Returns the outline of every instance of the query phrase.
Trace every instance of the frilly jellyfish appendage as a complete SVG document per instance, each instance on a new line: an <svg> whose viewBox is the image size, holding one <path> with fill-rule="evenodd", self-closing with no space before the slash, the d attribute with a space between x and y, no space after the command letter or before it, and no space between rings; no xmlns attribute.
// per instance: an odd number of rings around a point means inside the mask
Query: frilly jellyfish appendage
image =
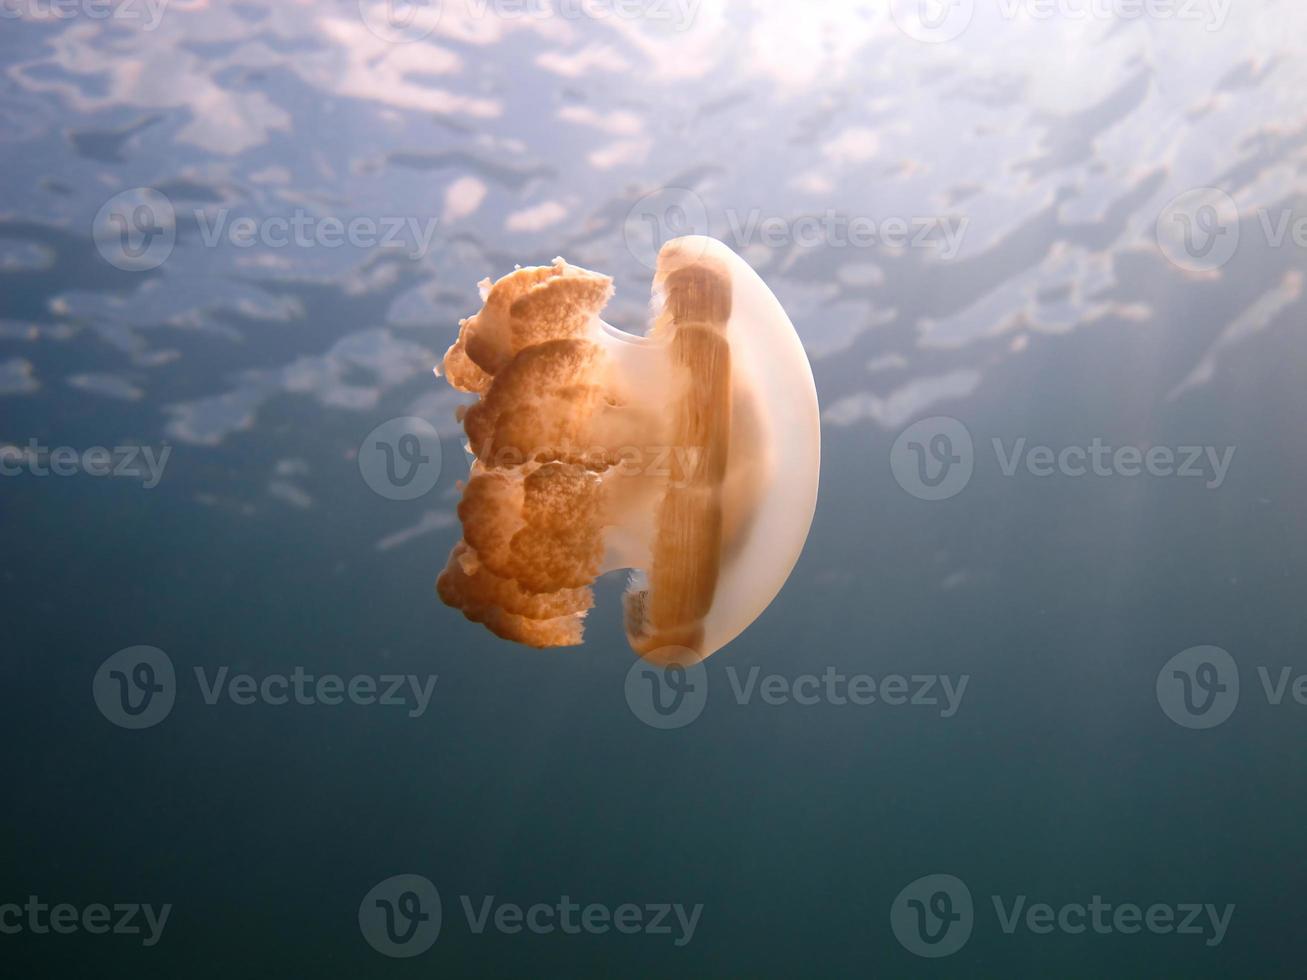
<svg viewBox="0 0 1307 980"><path fill-rule="evenodd" d="M694 663L726 645L758 617L781 589L803 548L815 509L820 461L819 411L811 369L793 326L769 288L739 256L717 240L695 236L669 241L659 253L653 288L654 320L646 338L624 333L601 321L600 314L613 292L610 278L556 261L550 266L519 269L494 283L482 282L483 310L460 323L460 335L443 360L444 373L453 387L480 396L460 416L475 460L458 509L464 531L436 585L441 599L501 637L540 648L580 644L595 578L616 568L632 570L624 605L628 643L654 663Z"/></svg>

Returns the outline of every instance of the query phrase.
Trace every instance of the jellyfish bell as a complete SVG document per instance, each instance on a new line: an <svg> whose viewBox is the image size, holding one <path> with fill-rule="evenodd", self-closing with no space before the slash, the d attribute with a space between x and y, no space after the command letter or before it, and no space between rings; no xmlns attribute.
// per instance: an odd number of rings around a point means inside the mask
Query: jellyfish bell
<svg viewBox="0 0 1307 980"><path fill-rule="evenodd" d="M458 510L464 533L436 584L441 599L503 638L542 648L580 644L596 577L621 568L631 571L624 607L627 641L643 658L663 664L698 662L730 642L758 617L780 591L801 553L815 510L820 462L819 410L811 369L793 326L773 294L749 265L719 240L694 235L669 241L659 253L653 285L653 321L646 337L622 332L599 317L613 292L611 278L555 260L551 266L520 268L494 283L482 282L482 311L460 323L459 336L442 361L448 383L479 398L460 415L474 459Z"/></svg>

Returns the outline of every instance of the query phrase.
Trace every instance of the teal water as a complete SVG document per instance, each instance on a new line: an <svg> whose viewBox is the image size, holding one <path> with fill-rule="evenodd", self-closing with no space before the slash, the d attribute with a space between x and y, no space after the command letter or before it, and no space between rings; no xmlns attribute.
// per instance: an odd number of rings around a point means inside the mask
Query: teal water
<svg viewBox="0 0 1307 980"><path fill-rule="evenodd" d="M398 44L354 3L169 5L153 30L126 19L43 18L35 5L0 26L0 442L6 644L0 661L7 798L0 880L0 961L11 976L845 976L1284 977L1302 974L1303 758L1302 648L1304 269L1302 13L1284 3L1228 13L1218 28L1167 17L1008 21L980 11L960 37L923 43L876 3L797 10L702 2L682 30L663 20L446 4L427 35ZM750 630L706 663L693 721L662 731L629 688L617 577L602 582L583 648L534 652L499 641L437 601L432 583L457 535L455 482L467 474L449 392L429 371L477 303L476 280L557 255L616 276L612 321L637 330L647 307L649 249L686 230L715 233L753 262L787 308L808 350L824 412L821 496L810 540L788 585ZM220 675L436 678L427 702L326 704L204 694ZM374 491L359 470L374 428L411 415L436 428L443 461L431 490L411 501ZM113 654L141 645L161 650L175 673L156 723L135 730L113 695L143 676ZM40 474L56 447L169 451L158 478ZM432 901L408 922L397 875L423 876L439 894L439 936L407 959L384 955L383 906L430 940ZM82 914L95 903L170 906L161 934L87 931ZM1103 474L1063 449L1197 451L1190 476L1110 455ZM401 247L323 244L326 219L400 227ZM278 245L265 222L247 249L217 226L306 216L309 243ZM640 909L631 932L561 924L563 896L608 924L623 905ZM24 903L74 906L78 927L38 932ZM170 215L137 213L144 187L168 200L176 242L150 269ZM932 230L922 245L883 241L887 218ZM844 678L874 677L877 700L853 704ZM1111 918L1121 905L1156 910L1153 929ZM534 932L512 916L542 902L555 908ZM1172 226L1172 201L1202 187L1210 189Z"/></svg>

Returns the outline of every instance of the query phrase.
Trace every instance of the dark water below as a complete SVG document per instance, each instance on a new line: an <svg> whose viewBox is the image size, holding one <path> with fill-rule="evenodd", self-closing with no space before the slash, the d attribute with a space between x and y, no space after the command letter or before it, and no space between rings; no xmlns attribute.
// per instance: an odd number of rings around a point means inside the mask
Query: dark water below
<svg viewBox="0 0 1307 980"><path fill-rule="evenodd" d="M684 30L650 17L536 17L448 4L428 36L401 45L377 37L356 3L171 4L156 25L24 13L0 24L0 445L15 474L0 479L6 638L0 670L6 799L0 905L145 903L171 907L161 933L38 933L25 909L0 910L0 958L6 976L828 976L1289 977L1303 974L1305 727L1303 578L1307 387L1302 278L1307 159L1302 10L1287 2L1228 12L1215 28L1174 17L1043 20L979 13L963 35L937 44L912 40L879 4L717 6L704 0ZM536 652L502 643L437 602L431 585L457 535L455 482L466 474L450 396L429 370L477 303L476 280L559 255L617 277L612 321L637 329L646 308L650 215L660 233L713 232L755 264L790 312L810 354L824 412L822 494L807 548L784 592L742 637L708 662L701 715L671 731L648 726L629 697L617 578L602 582L583 648ZM429 703L394 705L206 702L202 684L222 675L436 676ZM439 429L444 463L430 493L406 502L370 490L355 457L374 427L409 415ZM442 922L433 946L408 960L380 955L358 918L370 890L395 875L422 875L439 890ZM139 731L92 694L108 657L139 644L163 650L177 675L171 711ZM488 895L493 905L638 906L640 927L535 931L473 922ZM39 476L45 447L169 450L160 477ZM175 247L154 267L113 245L111 215L135 221L143 187L170 202ZM785 704L748 683L767 677L905 677L905 703L858 704L803 681ZM928 455L942 424L973 474L948 500L916 482L907 426ZM304 214L309 244L237 246L215 223ZM324 220L404 224L402 248L323 245ZM933 233L924 244L849 243L850 230L895 218ZM1198 905L1189 930L1132 927L1128 905L1178 924ZM1110 446L1099 476L1060 451ZM947 958L912 954L916 908L930 949L961 943ZM928 458L927 483L961 478Z"/></svg>

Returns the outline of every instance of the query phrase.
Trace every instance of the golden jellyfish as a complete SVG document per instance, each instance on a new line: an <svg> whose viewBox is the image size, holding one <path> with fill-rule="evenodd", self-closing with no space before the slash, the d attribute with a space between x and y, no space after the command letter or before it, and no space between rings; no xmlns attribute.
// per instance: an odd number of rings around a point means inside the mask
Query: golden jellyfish
<svg viewBox="0 0 1307 980"><path fill-rule="evenodd" d="M769 288L746 262L720 241L693 235L669 241L659 252L653 286L653 318L647 336L629 335L599 318L613 292L612 279L556 259L551 266L520 268L493 283L481 282L483 309L461 322L457 340L443 358L444 375L454 388L480 396L459 412L474 460L457 510L464 530L436 584L441 599L502 638L542 648L580 644L597 576L624 568L632 573L623 606L628 642L642 657L659 664L699 662L731 641L761 614L785 584L806 541L817 499L820 456L819 409L811 369L793 325Z"/></svg>

